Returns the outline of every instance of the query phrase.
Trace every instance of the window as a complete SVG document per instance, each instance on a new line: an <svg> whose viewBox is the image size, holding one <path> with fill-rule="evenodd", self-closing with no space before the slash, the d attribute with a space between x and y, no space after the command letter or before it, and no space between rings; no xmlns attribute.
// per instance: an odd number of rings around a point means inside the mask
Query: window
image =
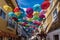
<svg viewBox="0 0 60 40"><path fill-rule="evenodd" d="M54 40L59 40L59 35L54 35Z"/></svg>
<svg viewBox="0 0 60 40"><path fill-rule="evenodd" d="M57 17L57 13L58 15L57 9L58 8L56 8L53 13L53 22Z"/></svg>
<svg viewBox="0 0 60 40"><path fill-rule="evenodd" d="M15 28L17 24L17 23L10 18L8 20L8 27L14 28L15 30Z"/></svg>
<svg viewBox="0 0 60 40"><path fill-rule="evenodd" d="M4 11L1 9L0 10L0 18L1 16L4 20L5 19L6 15Z"/></svg>

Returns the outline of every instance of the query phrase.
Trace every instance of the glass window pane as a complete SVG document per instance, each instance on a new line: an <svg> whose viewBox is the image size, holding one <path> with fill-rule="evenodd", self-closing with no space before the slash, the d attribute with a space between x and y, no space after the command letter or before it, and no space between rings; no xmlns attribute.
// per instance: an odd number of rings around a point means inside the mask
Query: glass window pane
<svg viewBox="0 0 60 40"><path fill-rule="evenodd" d="M2 17L4 20L6 16L4 12L2 10Z"/></svg>
<svg viewBox="0 0 60 40"><path fill-rule="evenodd" d="M57 13L58 15L57 9L58 8L56 8L53 13L53 22L57 17Z"/></svg>
<svg viewBox="0 0 60 40"><path fill-rule="evenodd" d="M12 27L12 19L10 17L8 20L8 27Z"/></svg>
<svg viewBox="0 0 60 40"><path fill-rule="evenodd" d="M0 18L1 16L4 20L6 16L6 15L2 9L0 9Z"/></svg>
<svg viewBox="0 0 60 40"><path fill-rule="evenodd" d="M8 27L14 28L15 30L15 28L17 24L17 23L10 18L8 20Z"/></svg>

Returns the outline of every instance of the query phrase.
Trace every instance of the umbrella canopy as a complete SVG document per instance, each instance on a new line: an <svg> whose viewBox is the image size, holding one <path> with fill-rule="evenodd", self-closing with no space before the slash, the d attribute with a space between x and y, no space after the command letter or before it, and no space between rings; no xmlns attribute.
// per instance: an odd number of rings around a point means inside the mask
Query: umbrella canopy
<svg viewBox="0 0 60 40"><path fill-rule="evenodd" d="M6 5L3 6L3 7L5 11L7 11L11 12L13 10L10 6Z"/></svg>
<svg viewBox="0 0 60 40"><path fill-rule="evenodd" d="M50 1L46 1L41 4L41 8L45 10L50 6Z"/></svg>

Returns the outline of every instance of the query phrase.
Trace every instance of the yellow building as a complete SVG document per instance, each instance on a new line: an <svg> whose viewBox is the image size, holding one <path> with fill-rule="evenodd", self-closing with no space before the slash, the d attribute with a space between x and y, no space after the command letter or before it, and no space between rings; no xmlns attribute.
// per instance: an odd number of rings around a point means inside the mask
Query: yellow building
<svg viewBox="0 0 60 40"><path fill-rule="evenodd" d="M13 23L12 25L8 24L7 15L9 12L9 11L4 10L3 6L6 5L10 6L13 10L17 5L15 1L16 0L0 0L0 40L10 40L8 39L13 40L15 40L16 36L16 31L15 26L17 25L14 25L14 23L16 24L13 20L12 23Z"/></svg>
<svg viewBox="0 0 60 40"><path fill-rule="evenodd" d="M52 14L51 18L52 18L49 25L47 27L47 31L46 29L47 34L46 39L49 40L60 40L60 0L56 0L58 1L56 2L54 7L53 8L51 12L50 10L50 14ZM47 23L48 23L48 22L47 21Z"/></svg>
<svg viewBox="0 0 60 40"><path fill-rule="evenodd" d="M50 6L47 10L46 14L46 18L43 22L44 30L45 28L46 33L48 33L51 27L54 28L52 25L53 25L53 24L57 19L58 18L57 15L59 15L60 8L59 4L60 6L60 4L59 0L49 0L51 1L51 5ZM55 24L54 23L54 25L55 25Z"/></svg>

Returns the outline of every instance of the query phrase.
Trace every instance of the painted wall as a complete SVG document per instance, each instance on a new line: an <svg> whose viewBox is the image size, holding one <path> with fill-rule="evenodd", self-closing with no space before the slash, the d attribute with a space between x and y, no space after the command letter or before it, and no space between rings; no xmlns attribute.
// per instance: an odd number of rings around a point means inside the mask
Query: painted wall
<svg viewBox="0 0 60 40"><path fill-rule="evenodd" d="M0 17L0 30L5 31L3 32L9 33L16 34L16 30L14 29L9 30L7 27L7 20L2 19L2 17ZM9 11L5 11L3 8L4 5L6 5L6 2L3 0L1 0L0 3L0 9L1 7L3 11L7 14ZM16 5L14 2L15 2L15 0L12 2ZM11 32L11 30L12 30L12 31Z"/></svg>
<svg viewBox="0 0 60 40"><path fill-rule="evenodd" d="M16 30L15 29L11 29L9 30L7 25L7 21L2 19L0 16L0 30L1 30L7 33L11 33L16 34Z"/></svg>
<svg viewBox="0 0 60 40"><path fill-rule="evenodd" d="M0 7L7 13L10 11L5 11L3 8L4 5L6 5L8 4L4 1L6 0L0 0ZM15 0L11 0L14 6L17 7L16 1ZM3 3L2 4L2 2L3 2Z"/></svg>
<svg viewBox="0 0 60 40"><path fill-rule="evenodd" d="M46 32L48 32L49 29L50 29L53 20L53 13L55 9L57 8L58 11L58 7L57 6L59 6L57 5L58 3L57 3L57 0L54 1L54 0L53 0L53 3L52 6L47 9L48 11L46 12L46 21L48 22L46 24L47 25L47 29ZM56 4L57 3L57 4Z"/></svg>
<svg viewBox="0 0 60 40"><path fill-rule="evenodd" d="M59 40L60 40L60 29L53 31L47 34L47 35L46 39L49 40L54 40L54 35L59 35Z"/></svg>
<svg viewBox="0 0 60 40"><path fill-rule="evenodd" d="M43 21L43 25L46 27L51 25L52 19L52 13L50 13L57 1L58 0L51 0L51 2L50 6L47 10L46 15L46 19L44 23Z"/></svg>

